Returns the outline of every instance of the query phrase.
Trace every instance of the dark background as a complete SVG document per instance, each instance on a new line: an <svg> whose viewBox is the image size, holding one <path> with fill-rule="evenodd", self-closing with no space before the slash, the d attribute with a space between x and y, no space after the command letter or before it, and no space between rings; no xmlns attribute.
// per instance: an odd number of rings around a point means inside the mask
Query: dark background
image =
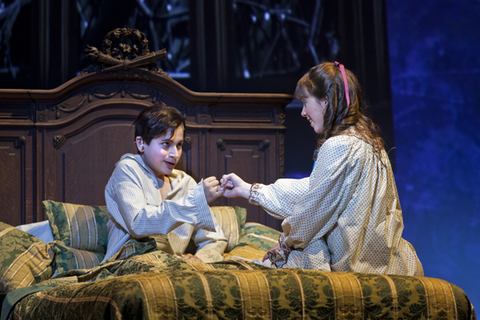
<svg viewBox="0 0 480 320"><path fill-rule="evenodd" d="M150 52L166 48L169 54L168 60L158 63L160 67L190 90L209 92L248 92L293 93L296 82L308 69L323 60L337 60L356 73L364 87L372 112L372 117L382 128L393 165L405 223L404 237L413 244L424 266L426 276L444 279L461 287L476 306L480 305L480 215L480 113L477 104L479 94L480 0L426 0L421 2L412 0L314 0L308 1L278 0L164 0L160 1L76 0L12 0L0 2L0 88L52 89L74 77L94 62L82 58L86 44L101 48L104 36L114 28L125 27L140 29L149 40ZM315 144L315 137L310 127L300 116L300 104L296 100L286 108L286 177L303 177L309 175L313 162L311 157Z"/></svg>

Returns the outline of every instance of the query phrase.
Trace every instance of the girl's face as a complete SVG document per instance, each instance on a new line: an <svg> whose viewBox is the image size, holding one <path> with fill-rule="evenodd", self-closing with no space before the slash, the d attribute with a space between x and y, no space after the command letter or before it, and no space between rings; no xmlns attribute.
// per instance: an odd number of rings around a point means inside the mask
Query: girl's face
<svg viewBox="0 0 480 320"><path fill-rule="evenodd" d="M328 101L325 99L321 99L319 103L314 97L309 96L302 100L303 106L301 114L302 116L307 118L313 128L316 133L322 133L324 129L324 116L326 108Z"/></svg>
<svg viewBox="0 0 480 320"><path fill-rule="evenodd" d="M172 136L172 131L168 131L165 135L154 137L148 146L141 137L137 137L136 140L137 146L141 153L141 156L146 165L153 171L158 178L163 179L165 175L169 175L177 164L182 154L182 150L184 131L184 127L178 126Z"/></svg>

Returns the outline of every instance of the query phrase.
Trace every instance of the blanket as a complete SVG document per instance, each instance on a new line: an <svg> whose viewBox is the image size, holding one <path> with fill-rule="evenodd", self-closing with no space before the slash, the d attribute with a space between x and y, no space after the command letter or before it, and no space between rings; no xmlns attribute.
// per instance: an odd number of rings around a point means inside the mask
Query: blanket
<svg viewBox="0 0 480 320"><path fill-rule="evenodd" d="M69 276L37 284L39 290L33 294L29 292L19 298L12 315L12 319L37 319L41 318L58 319L196 319L292 319L301 318L330 319L475 319L475 314L463 291L454 285L436 278L367 274L295 269L272 269L244 260L231 260L209 264L179 258L160 251L155 251L128 258L113 266L108 264L96 271L97 276L92 280L80 283L74 273L87 274L88 270L72 271Z"/></svg>

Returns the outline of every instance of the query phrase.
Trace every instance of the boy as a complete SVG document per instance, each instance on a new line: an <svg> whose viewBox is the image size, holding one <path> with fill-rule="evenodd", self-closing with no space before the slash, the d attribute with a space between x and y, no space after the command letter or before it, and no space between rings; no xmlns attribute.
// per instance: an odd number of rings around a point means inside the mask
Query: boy
<svg viewBox="0 0 480 320"><path fill-rule="evenodd" d="M220 226L207 205L224 193L215 177L206 178L197 184L193 178L184 172L173 169L181 157L185 131L185 119L176 108L163 105L154 105L143 110L135 121L135 143L139 154L124 154L116 165L105 191L106 202L110 217L107 225L109 233L107 252L104 261L111 257L130 239L138 239L159 234L167 237L170 249L165 251L191 259L206 262L221 261L227 242ZM192 236L198 249L195 255L184 255Z"/></svg>

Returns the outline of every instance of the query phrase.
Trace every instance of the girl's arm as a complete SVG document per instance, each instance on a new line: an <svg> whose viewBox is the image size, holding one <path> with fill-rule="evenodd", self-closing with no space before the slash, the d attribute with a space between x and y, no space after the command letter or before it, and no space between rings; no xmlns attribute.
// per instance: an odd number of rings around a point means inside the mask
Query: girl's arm
<svg viewBox="0 0 480 320"><path fill-rule="evenodd" d="M298 198L308 190L309 178L299 179L279 179L273 184L267 186L258 183L250 184L244 181L234 173L230 173L223 176L221 180L221 185L224 190L223 195L228 198L241 197L247 199L253 204L260 205L272 215L279 219L283 219L291 214L293 206ZM264 192L262 199L268 199L260 203L260 193L257 191L263 188Z"/></svg>
<svg viewBox="0 0 480 320"><path fill-rule="evenodd" d="M257 184L253 186L249 201L256 205L260 205L271 215L279 219L284 219L292 215L294 208L298 203L298 201L308 192L310 177L300 179L279 179L274 183L269 185Z"/></svg>

